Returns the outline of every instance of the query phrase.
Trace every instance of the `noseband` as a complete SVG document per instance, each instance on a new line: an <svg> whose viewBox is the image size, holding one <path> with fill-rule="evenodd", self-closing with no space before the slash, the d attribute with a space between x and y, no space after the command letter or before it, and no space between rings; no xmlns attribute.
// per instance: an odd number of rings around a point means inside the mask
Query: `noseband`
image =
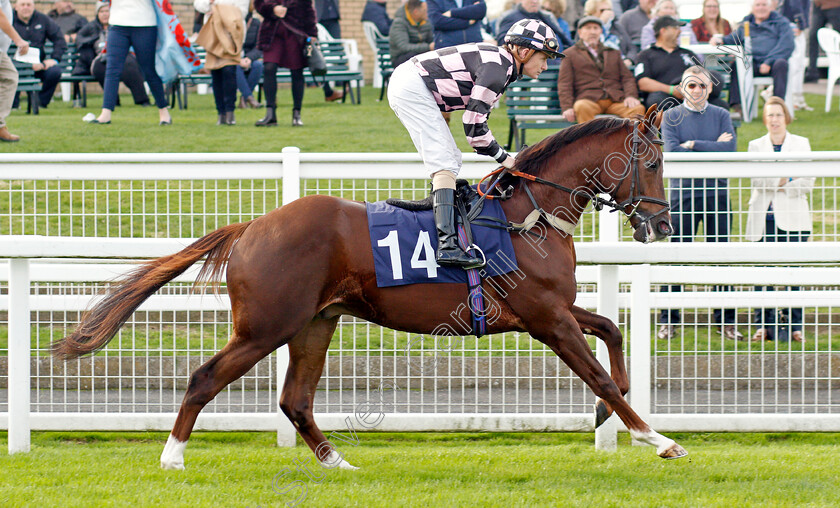
<svg viewBox="0 0 840 508"><path fill-rule="evenodd" d="M539 206L528 186L527 181L538 183L578 196L584 196L593 203L595 209L599 211L605 206L612 209L611 212L621 211L629 220L638 215L640 222L633 228L635 229L651 221L657 217L670 210L670 205L667 201L642 194L641 183L639 172L639 150L642 140L637 125L633 129L632 149L630 159L627 163L617 188L623 184L625 178L630 177L630 192L628 198L619 203L612 199L608 200L584 190L572 189L527 173L514 170L500 169L484 177L477 187L479 194L492 200L494 198L481 190L481 183L490 176L499 175L489 188L493 189L505 173L524 179L523 186L536 211L551 221L554 217ZM663 206L660 210L647 217L637 210L643 201ZM664 144L661 139L655 138L650 142L660 146ZM597 191L608 194L596 180ZM632 207L629 213L625 211L627 207Z"/></svg>

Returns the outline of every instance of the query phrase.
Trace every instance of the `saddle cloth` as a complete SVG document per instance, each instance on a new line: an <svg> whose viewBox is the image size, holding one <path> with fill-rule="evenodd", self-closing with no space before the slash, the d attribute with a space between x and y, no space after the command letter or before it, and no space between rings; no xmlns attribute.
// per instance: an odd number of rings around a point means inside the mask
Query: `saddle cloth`
<svg viewBox="0 0 840 508"><path fill-rule="evenodd" d="M432 210L410 211L382 202L366 203L366 209L378 287L387 287L421 283L467 283L466 271L457 267L440 267L435 261L435 252L438 241ZM475 244L479 246L486 256L487 264L478 271L482 277L491 277L511 272L518 269L509 232L501 229L478 225L471 224ZM480 217L494 217L506 222L505 215L498 201L486 201ZM470 255L481 257L480 253L471 250Z"/></svg>

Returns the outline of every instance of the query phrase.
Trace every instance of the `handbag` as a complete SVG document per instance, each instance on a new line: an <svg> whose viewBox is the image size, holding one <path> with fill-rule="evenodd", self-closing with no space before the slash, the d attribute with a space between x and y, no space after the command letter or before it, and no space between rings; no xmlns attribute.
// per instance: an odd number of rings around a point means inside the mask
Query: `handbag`
<svg viewBox="0 0 840 508"><path fill-rule="evenodd" d="M280 18L280 22L291 32L304 38L303 55L313 77L324 76L327 74L327 69L326 62L317 39L314 39L300 30L292 26L284 20Z"/></svg>

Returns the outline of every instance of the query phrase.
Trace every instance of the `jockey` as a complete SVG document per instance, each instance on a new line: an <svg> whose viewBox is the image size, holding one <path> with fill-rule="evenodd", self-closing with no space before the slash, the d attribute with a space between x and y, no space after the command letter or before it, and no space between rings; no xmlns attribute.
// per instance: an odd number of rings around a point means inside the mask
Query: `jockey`
<svg viewBox="0 0 840 508"><path fill-rule="evenodd" d="M455 184L462 162L461 153L441 113L464 109L463 122L467 140L476 152L493 157L498 163L507 168L514 167L514 157L503 149L489 130L487 122L491 109L511 83L523 75L536 79L547 67L546 59L565 56L558 52L558 43L552 30L540 20L525 19L514 24L505 36L503 47L484 43L470 43L423 53L403 63L394 70L388 86L388 103L408 131L431 177L434 214L439 243L436 258L438 265L473 268L481 265L482 261L467 254L459 246L455 224Z"/></svg>

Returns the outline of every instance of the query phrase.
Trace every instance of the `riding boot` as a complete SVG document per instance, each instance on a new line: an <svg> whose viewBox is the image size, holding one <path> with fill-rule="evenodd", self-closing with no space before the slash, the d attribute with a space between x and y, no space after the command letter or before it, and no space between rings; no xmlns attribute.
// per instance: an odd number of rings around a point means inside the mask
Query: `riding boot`
<svg viewBox="0 0 840 508"><path fill-rule="evenodd" d="M234 111L230 111L225 114L226 124L229 125L236 125L235 115Z"/></svg>
<svg viewBox="0 0 840 508"><path fill-rule="evenodd" d="M439 241L436 257L437 263L442 266L453 266L465 268L475 268L483 265L481 260L470 256L461 249L458 242L455 220L455 189L439 189L432 191L434 216Z"/></svg>
<svg viewBox="0 0 840 508"><path fill-rule="evenodd" d="M226 114L223 113L218 115L217 126L226 125Z"/></svg>
<svg viewBox="0 0 840 508"><path fill-rule="evenodd" d="M276 110L276 106L268 106L266 109L266 114L264 118L258 121L254 124L258 127L263 126L277 126Z"/></svg>
<svg viewBox="0 0 840 508"><path fill-rule="evenodd" d="M292 112L292 126L295 127L302 126L304 125L301 118L301 114L300 110L294 109Z"/></svg>

